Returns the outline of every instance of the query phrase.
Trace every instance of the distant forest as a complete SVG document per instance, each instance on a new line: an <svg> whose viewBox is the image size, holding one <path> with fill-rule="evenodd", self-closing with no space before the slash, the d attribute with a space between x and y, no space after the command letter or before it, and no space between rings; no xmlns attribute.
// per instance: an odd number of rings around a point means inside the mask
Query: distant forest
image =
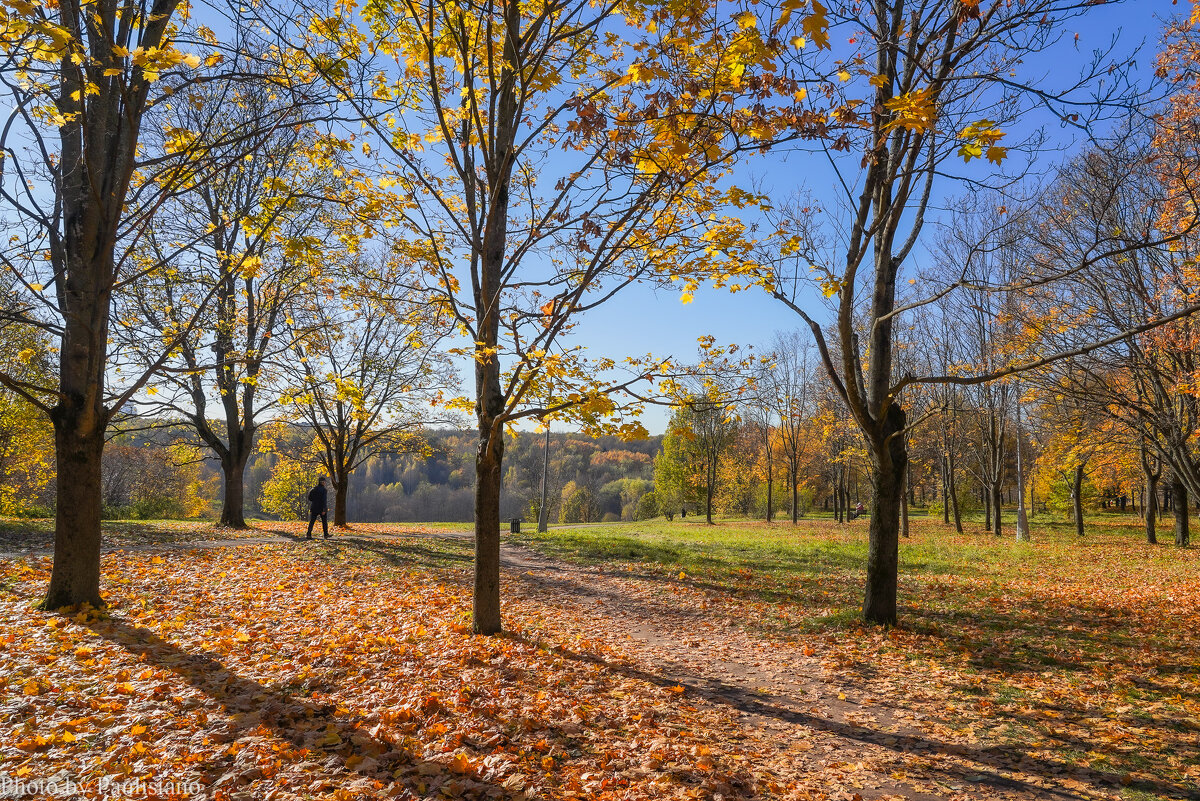
<svg viewBox="0 0 1200 801"><path fill-rule="evenodd" d="M473 513L474 452L479 438L470 430L432 430L425 433L430 454L384 454L372 458L355 472L350 486L347 511L350 522L472 521ZM576 522L563 517L563 500L568 499L568 511L591 520L632 519L639 497L652 488L654 456L660 448L662 436L627 443L616 437L587 438L578 433L550 433L547 497L551 522ZM507 437L501 517L535 520L541 492L544 434L527 432ZM272 453L257 454L246 470L246 512L260 516L259 499L263 483L270 477L278 457ZM215 462L205 466L205 472L219 478L220 471ZM570 502L573 498L585 507L577 511Z"/></svg>

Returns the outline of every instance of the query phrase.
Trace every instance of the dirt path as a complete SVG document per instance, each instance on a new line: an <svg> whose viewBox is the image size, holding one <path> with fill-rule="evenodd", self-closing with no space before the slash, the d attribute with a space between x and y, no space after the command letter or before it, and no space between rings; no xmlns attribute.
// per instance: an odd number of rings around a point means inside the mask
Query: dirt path
<svg viewBox="0 0 1200 801"><path fill-rule="evenodd" d="M525 548L505 545L501 554L508 582L517 584L518 591L577 612L588 635L611 637L630 660L612 667L662 685L683 685L687 701L721 705L734 712L768 768L782 783L799 778L811 785L814 774L822 778L835 799L1076 799L1111 795L1076 792L1055 779L1039 775L1035 763L1028 772L1014 768L1019 755L978 743L952 742L934 732L941 721L928 713L888 703L869 679L846 687L825 669L819 656L793 644L769 641L748 631L722 613L719 599L694 590L664 583L661 578L608 572L559 563Z"/></svg>

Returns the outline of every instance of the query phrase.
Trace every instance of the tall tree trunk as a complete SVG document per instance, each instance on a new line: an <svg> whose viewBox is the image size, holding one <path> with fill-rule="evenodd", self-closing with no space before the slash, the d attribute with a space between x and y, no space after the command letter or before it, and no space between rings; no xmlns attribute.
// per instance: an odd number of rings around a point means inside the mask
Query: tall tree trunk
<svg viewBox="0 0 1200 801"><path fill-rule="evenodd" d="M1188 517L1189 511L1188 492L1183 482L1173 478L1171 483L1172 503L1174 508L1175 526L1175 546L1186 547L1189 543L1189 524Z"/></svg>
<svg viewBox="0 0 1200 801"><path fill-rule="evenodd" d="M772 452L770 446L770 428L768 425L767 430L766 460L767 476L766 520L767 523L773 523L773 467Z"/></svg>
<svg viewBox="0 0 1200 801"><path fill-rule="evenodd" d="M546 428L544 439L543 467L540 493L541 497L539 509L537 529L539 533L546 533L548 529L548 511L547 507L548 493L548 475L550 432L549 423L546 423Z"/></svg>
<svg viewBox="0 0 1200 801"><path fill-rule="evenodd" d="M985 483L981 488L981 493L983 497L985 512L985 531L990 531L992 527L992 495L988 486Z"/></svg>
<svg viewBox="0 0 1200 801"><path fill-rule="evenodd" d="M1161 462L1149 453L1144 442L1140 448L1139 456L1145 482L1142 509L1142 516L1144 521L1147 543L1156 545L1156 519L1158 512L1157 482L1161 476L1162 466Z"/></svg>
<svg viewBox="0 0 1200 801"><path fill-rule="evenodd" d="M901 535L904 539L909 537L909 507L911 499L911 488L909 480L910 472L910 464L906 463L903 473L903 486L904 498L901 507Z"/></svg>
<svg viewBox="0 0 1200 801"><path fill-rule="evenodd" d="M949 478L948 461L948 453L942 453L941 466L942 504L943 520L944 524L948 525L950 522Z"/></svg>
<svg viewBox="0 0 1200 801"><path fill-rule="evenodd" d="M709 526L714 524L712 513L713 501L716 476L715 478L716 467L714 458L710 462L706 469L706 522Z"/></svg>
<svg viewBox="0 0 1200 801"><path fill-rule="evenodd" d="M841 471L835 468L833 474L833 518L838 521L839 526L841 522Z"/></svg>
<svg viewBox="0 0 1200 801"><path fill-rule="evenodd" d="M347 501L349 481L349 473L342 472L333 478L333 483L335 499L334 508L334 526L343 528L347 528Z"/></svg>
<svg viewBox="0 0 1200 801"><path fill-rule="evenodd" d="M42 606L47 610L87 603L99 608L102 604L100 588L100 559L102 503L101 482L102 460L108 413L104 406L108 321L112 264L103 262L81 263L80 253L98 231L83 232L85 213L93 225L99 224L94 215L79 209L77 218L67 215L67 239L76 247L67 249L69 266L59 300L65 312L60 354L60 399L50 412L55 434L57 492L54 557L50 580Z"/></svg>
<svg viewBox="0 0 1200 801"><path fill-rule="evenodd" d="M249 456L249 449L231 448L227 457L222 462L224 481L223 503L219 523L223 526L238 529L247 529L244 514L244 479L245 469Z"/></svg>
<svg viewBox="0 0 1200 801"><path fill-rule="evenodd" d="M789 477L791 489L791 508L792 524L796 525L800 516L798 490L798 466L794 460L789 465Z"/></svg>
<svg viewBox="0 0 1200 801"><path fill-rule="evenodd" d="M895 626L897 619L898 545L903 489L902 476L907 464L907 455L902 434L906 420L905 412L895 402L888 406L879 441L871 443L873 467L872 478L874 493L872 514L870 519L866 585L863 609L863 617L867 622Z"/></svg>
<svg viewBox="0 0 1200 801"><path fill-rule="evenodd" d="M837 507L837 520L839 524L843 524L846 520L847 516L848 492L845 485L846 479L845 468L839 468L837 475L836 487Z"/></svg>
<svg viewBox="0 0 1200 801"><path fill-rule="evenodd" d="M1002 489L1000 483L998 482L993 485L991 490L993 511L992 520L992 530L995 536L1002 536L1002 517L1001 513L1002 503Z"/></svg>
<svg viewBox="0 0 1200 801"><path fill-rule="evenodd" d="M1144 495L1143 516L1147 541L1150 544L1157 544L1156 531L1157 501L1157 484L1158 476L1154 476L1147 473L1146 478L1147 488Z"/></svg>
<svg viewBox="0 0 1200 801"><path fill-rule="evenodd" d="M95 607L103 606L100 592L101 504L101 469L104 440L103 430L80 420L80 415L71 415L61 403L53 412L55 426L57 502L54 557L50 583L41 608L50 610L87 603Z"/></svg>
<svg viewBox="0 0 1200 801"><path fill-rule="evenodd" d="M486 436L482 431L476 461L475 514L475 549L473 615L473 631L478 634L495 634L501 632L499 559L500 543L500 500L502 476L502 435Z"/></svg>
<svg viewBox="0 0 1200 801"><path fill-rule="evenodd" d="M1082 485L1084 473L1084 464L1078 464L1074 470L1072 490L1073 512L1076 534L1080 537L1084 537L1084 530L1082 496Z"/></svg>

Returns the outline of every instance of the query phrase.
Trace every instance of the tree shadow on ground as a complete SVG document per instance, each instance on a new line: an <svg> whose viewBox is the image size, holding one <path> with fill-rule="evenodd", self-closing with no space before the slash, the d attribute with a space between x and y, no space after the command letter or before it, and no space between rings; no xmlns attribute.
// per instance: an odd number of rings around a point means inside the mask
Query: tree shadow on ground
<svg viewBox="0 0 1200 801"><path fill-rule="evenodd" d="M378 557L387 564L396 567L410 567L417 566L439 568L460 568L465 564L473 561L473 555L469 547L462 547L457 540L438 541L443 548L436 548L414 542L395 542L356 536L341 536L327 543L335 549L350 548Z"/></svg>
<svg viewBox="0 0 1200 801"><path fill-rule="evenodd" d="M234 673L212 654L187 652L149 630L115 618L103 618L87 623L93 632L149 664L171 672L218 703L229 716L222 737L233 741L263 725L291 744L333 759L326 789L333 791L340 780L364 778L385 787L393 782L417 797L440 791L455 798L518 798L524 796L480 779L453 774L446 764L424 760L402 744L382 735L369 734L364 718L339 709L332 703L320 703L267 686ZM224 786L231 790L238 788L235 754L229 754L204 764L204 786ZM334 741L330 734L336 734L337 745L328 748L323 744ZM348 763L351 756L371 758Z"/></svg>
<svg viewBox="0 0 1200 801"><path fill-rule="evenodd" d="M1035 794L1048 794L1065 799L1077 799L1078 795L1072 791L1048 788L1002 774L1017 769L1049 779L1064 772L1061 764L1038 757L1015 746L978 747L947 742L920 735L890 732L856 723L838 721L801 709L799 701L785 696L760 692L710 676L672 675L657 673L552 646L549 650L565 658L596 664L660 687L682 685L695 696L759 718L769 718L835 735L849 741L877 746L893 752L899 760L899 767L911 767L904 755L940 755L957 757L967 762L965 766L936 764L927 768L947 780L985 788L1013 790ZM1122 787L1154 794L1189 799L1200 798L1200 793L1188 786L1164 781L1130 779L1120 774L1088 768L1074 768L1074 778L1103 792Z"/></svg>

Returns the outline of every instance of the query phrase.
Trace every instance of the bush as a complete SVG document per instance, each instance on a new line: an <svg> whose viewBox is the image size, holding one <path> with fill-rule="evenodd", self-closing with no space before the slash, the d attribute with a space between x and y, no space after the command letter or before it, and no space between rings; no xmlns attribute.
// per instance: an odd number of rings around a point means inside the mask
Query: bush
<svg viewBox="0 0 1200 801"><path fill-rule="evenodd" d="M592 492L586 487L576 486L574 482L569 482L563 492L563 500L559 519L559 523L587 523L593 519L594 499Z"/></svg>
<svg viewBox="0 0 1200 801"><path fill-rule="evenodd" d="M265 512L286 520L291 519L307 519L308 508L307 493L315 485L317 478L321 473L318 467L281 458L276 465L270 478L263 484L259 500L260 508Z"/></svg>
<svg viewBox="0 0 1200 801"><path fill-rule="evenodd" d="M656 517L659 513L656 493L652 490L644 494L638 501L635 514L635 520L647 520Z"/></svg>

